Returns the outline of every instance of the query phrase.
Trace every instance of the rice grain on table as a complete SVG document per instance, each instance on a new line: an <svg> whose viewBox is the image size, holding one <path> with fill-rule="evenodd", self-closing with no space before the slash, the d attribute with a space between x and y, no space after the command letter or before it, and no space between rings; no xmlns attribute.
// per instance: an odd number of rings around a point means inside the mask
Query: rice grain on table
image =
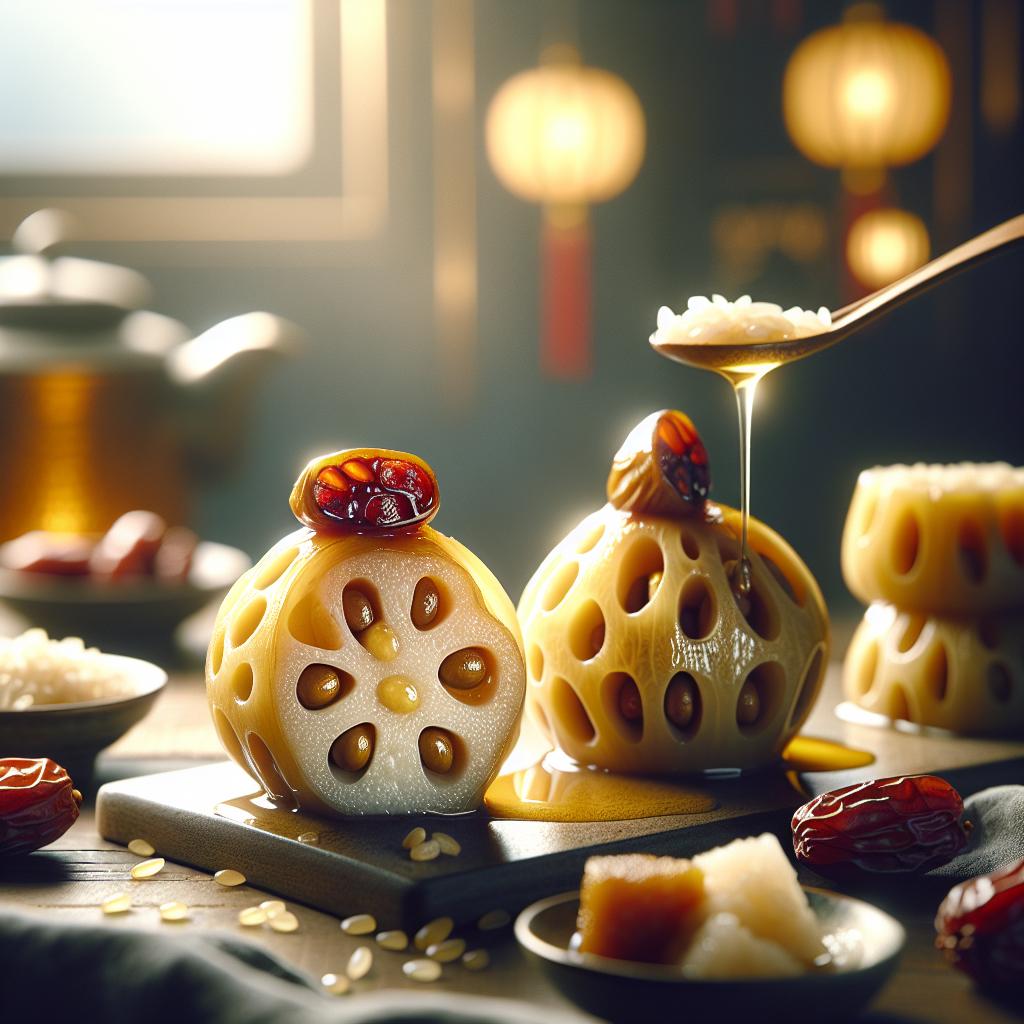
<svg viewBox="0 0 1024 1024"><path fill-rule="evenodd" d="M146 879L154 876L164 868L165 864L165 859L161 857L157 857L138 862L131 868L130 873L132 878L138 880Z"/></svg>
<svg viewBox="0 0 1024 1024"><path fill-rule="evenodd" d="M129 677L112 663L109 656L94 648L86 648L81 638L69 637L59 640L50 639L45 630L33 627L15 638L0 637L0 710L24 710L33 706L72 703L132 696L135 692Z"/></svg>
<svg viewBox="0 0 1024 1024"><path fill-rule="evenodd" d="M295 914L289 911L284 911L267 920L272 931L283 933L290 933L296 931L299 927L299 921Z"/></svg>
<svg viewBox="0 0 1024 1024"><path fill-rule="evenodd" d="M138 856L146 858L152 857L155 853L155 848L147 841L141 838L137 838L130 841L127 848L130 852Z"/></svg>
<svg viewBox="0 0 1024 1024"><path fill-rule="evenodd" d="M366 976L372 968L373 960L373 950L367 946L359 946L351 955L346 968L346 973L351 980L356 981Z"/></svg>
<svg viewBox="0 0 1024 1024"><path fill-rule="evenodd" d="M262 902L258 905L259 909L263 911L267 920L271 919L287 910L286 902L279 900L268 900Z"/></svg>
<svg viewBox="0 0 1024 1024"><path fill-rule="evenodd" d="M428 983L438 980L442 973L441 965L436 961L428 959L417 959L408 961L403 964L403 973L413 981Z"/></svg>
<svg viewBox="0 0 1024 1024"><path fill-rule="evenodd" d="M383 949L391 951L400 951L404 950L408 947L409 941L407 934L401 930L387 930L379 932L376 936L377 944Z"/></svg>
<svg viewBox="0 0 1024 1024"><path fill-rule="evenodd" d="M438 845L441 853L450 856L457 856L461 854L461 845L455 838L444 832L434 832L431 837Z"/></svg>
<svg viewBox="0 0 1024 1024"><path fill-rule="evenodd" d="M237 869L219 869L213 876L215 882L224 887L235 887L246 883L246 876Z"/></svg>
<svg viewBox="0 0 1024 1024"><path fill-rule="evenodd" d="M495 909L486 913L480 917L477 923L477 927L483 931L488 931L500 929L510 923L511 919L511 915L503 909Z"/></svg>
<svg viewBox="0 0 1024 1024"><path fill-rule="evenodd" d="M441 851L440 844L435 840L430 839L411 848L409 852L410 859L414 861L422 862L433 860L439 856Z"/></svg>
<svg viewBox="0 0 1024 1024"><path fill-rule="evenodd" d="M184 921L189 915L189 909L188 905L181 901L175 900L160 904L159 909L160 916L163 921L172 922Z"/></svg>
<svg viewBox="0 0 1024 1024"><path fill-rule="evenodd" d="M342 931L349 935L358 936L369 934L377 931L377 922L373 915L363 913L351 916L341 921L340 926Z"/></svg>
<svg viewBox="0 0 1024 1024"><path fill-rule="evenodd" d="M261 906L250 906L239 911L238 918L239 924L245 927L255 927L263 924L269 919L266 912Z"/></svg>
<svg viewBox="0 0 1024 1024"><path fill-rule="evenodd" d="M454 926L453 918L446 916L434 919L423 925L414 935L414 945L418 950L424 951L429 947L445 941L452 933Z"/></svg>
<svg viewBox="0 0 1024 1024"><path fill-rule="evenodd" d="M441 942L428 946L425 951L428 957L441 963L451 962L460 958L465 951L466 947L465 939L459 938L450 938Z"/></svg>
<svg viewBox="0 0 1024 1024"><path fill-rule="evenodd" d="M132 908L131 897L126 893L117 893L105 898L101 904L101 909L104 915L113 915L126 912Z"/></svg>
<svg viewBox="0 0 1024 1024"><path fill-rule="evenodd" d="M490 963L490 957L488 951L482 948L468 951L464 953L461 959L462 964L467 970L474 971L481 971L487 968Z"/></svg>
<svg viewBox="0 0 1024 1024"><path fill-rule="evenodd" d="M421 827L415 827L406 834L403 840L402 845L404 849L411 849L425 841L427 837L426 830Z"/></svg>
<svg viewBox="0 0 1024 1024"><path fill-rule="evenodd" d="M321 978L321 984L327 993L334 995L343 995L348 993L351 986L348 978L345 974L340 975L332 973L326 973Z"/></svg>

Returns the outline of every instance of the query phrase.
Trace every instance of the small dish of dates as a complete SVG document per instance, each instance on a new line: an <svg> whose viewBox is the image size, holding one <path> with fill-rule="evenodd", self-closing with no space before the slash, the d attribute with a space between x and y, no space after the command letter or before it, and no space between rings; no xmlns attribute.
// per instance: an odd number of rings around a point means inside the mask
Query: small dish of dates
<svg viewBox="0 0 1024 1024"><path fill-rule="evenodd" d="M222 595L251 563L247 555L234 547L200 540L187 527L168 525L158 514L143 509L125 513L101 536L33 531L0 545L0 600L33 623L56 633L73 632L94 641L148 633L166 633L211 600Z"/></svg>

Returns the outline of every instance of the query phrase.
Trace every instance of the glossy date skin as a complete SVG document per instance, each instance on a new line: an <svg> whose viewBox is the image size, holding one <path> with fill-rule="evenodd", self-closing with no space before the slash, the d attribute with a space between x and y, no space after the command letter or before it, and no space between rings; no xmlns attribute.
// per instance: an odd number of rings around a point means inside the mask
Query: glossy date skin
<svg viewBox="0 0 1024 1024"><path fill-rule="evenodd" d="M935 921L936 945L953 965L971 976L980 986L1024 992L1024 858L1005 865L993 872L964 882L952 888L939 908Z"/></svg>
<svg viewBox="0 0 1024 1024"><path fill-rule="evenodd" d="M75 789L65 769L49 759L0 758L0 855L25 854L49 845L66 832L78 818L82 795Z"/></svg>
<svg viewBox="0 0 1024 1024"><path fill-rule="evenodd" d="M970 825L962 821L963 807L960 795L948 782L935 776L923 775L868 780L822 794L797 809L791 823L796 858L824 875L915 873L948 862L967 845Z"/></svg>

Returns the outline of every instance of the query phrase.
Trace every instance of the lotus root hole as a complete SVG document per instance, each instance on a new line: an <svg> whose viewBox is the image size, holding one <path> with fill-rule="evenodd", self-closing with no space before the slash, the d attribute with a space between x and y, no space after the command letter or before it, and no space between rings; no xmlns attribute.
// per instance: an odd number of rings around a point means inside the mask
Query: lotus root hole
<svg viewBox="0 0 1024 1024"><path fill-rule="evenodd" d="M945 645L939 641L930 653L924 668L925 674L925 683L927 690L935 700L940 702L945 699L948 688L948 676L949 672L948 657Z"/></svg>
<svg viewBox="0 0 1024 1024"><path fill-rule="evenodd" d="M543 735L550 740L554 741L554 734L547 715L543 707L539 701L531 700L528 705L530 712Z"/></svg>
<svg viewBox="0 0 1024 1024"><path fill-rule="evenodd" d="M614 724L618 733L631 742L638 742L643 736L643 708L640 692L634 679L626 673L616 672L608 675L601 681L600 692L605 714L608 720Z"/></svg>
<svg viewBox="0 0 1024 1024"><path fill-rule="evenodd" d="M1000 631L997 621L991 617L984 617L978 621L978 633L981 643L990 650L998 647L1000 640Z"/></svg>
<svg viewBox="0 0 1024 1024"><path fill-rule="evenodd" d="M437 781L444 780L453 781L462 776L467 763L467 747L461 737L447 729L435 726L431 726L422 730L418 739L418 748L422 765L428 778Z"/></svg>
<svg viewBox="0 0 1024 1024"><path fill-rule="evenodd" d="M786 688L785 674L781 666L773 662L766 662L753 669L740 689L737 702L736 720L740 732L744 735L753 736L767 729L776 718L782 704Z"/></svg>
<svg viewBox="0 0 1024 1024"><path fill-rule="evenodd" d="M293 792L287 784L271 751L263 739L257 733L248 733L247 742L252 762L266 791L276 802L294 806L296 802Z"/></svg>
<svg viewBox="0 0 1024 1024"><path fill-rule="evenodd" d="M571 685L563 678L557 677L551 682L550 697L550 706L556 733L564 732L569 738L579 743L588 743L596 737L595 728L582 702Z"/></svg>
<svg viewBox="0 0 1024 1024"><path fill-rule="evenodd" d="M257 595L236 615L229 628L230 639L233 647L239 647L247 641L256 631L265 613L267 605L266 599L261 595Z"/></svg>
<svg viewBox="0 0 1024 1024"><path fill-rule="evenodd" d="M733 593L739 607L751 628L756 633L765 640L772 641L778 637L781 627L781 620L778 608L766 591L763 580L755 578L748 593L742 596Z"/></svg>
<svg viewBox="0 0 1024 1024"><path fill-rule="evenodd" d="M692 640L702 640L707 638L714 629L717 619L715 598L707 580L702 576L695 574L689 577L683 587L679 615L680 625L684 634Z"/></svg>
<svg viewBox="0 0 1024 1024"><path fill-rule="evenodd" d="M245 661L236 666L231 677L231 687L234 697L238 702L243 703L248 700L252 692L254 680L252 667Z"/></svg>
<svg viewBox="0 0 1024 1024"><path fill-rule="evenodd" d="M802 584L794 578L790 578L775 560L763 553L759 553L760 558L774 579L789 599L802 608L807 598Z"/></svg>
<svg viewBox="0 0 1024 1024"><path fill-rule="evenodd" d="M542 649L538 644L534 643L529 648L527 654L527 659L530 676L537 684L542 681L544 669L544 657Z"/></svg>
<svg viewBox="0 0 1024 1024"><path fill-rule="evenodd" d="M998 662L992 662L988 667L986 675L989 689L996 701L1000 703L1007 703L1010 699L1012 692L1012 682L1010 674L1006 666Z"/></svg>
<svg viewBox="0 0 1024 1024"><path fill-rule="evenodd" d="M296 695L300 704L308 710L319 710L332 705L350 694L355 689L355 679L351 674L334 666L322 664L310 664L303 669L298 678L296 686Z"/></svg>
<svg viewBox="0 0 1024 1024"><path fill-rule="evenodd" d="M697 681L689 672L679 672L674 675L666 688L663 703L665 716L675 734L682 741L692 740L700 730L703 706L700 687Z"/></svg>
<svg viewBox="0 0 1024 1024"><path fill-rule="evenodd" d="M422 577L415 586L410 611L410 618L415 628L421 631L432 629L440 624L448 615L453 605L449 591L443 583L431 577Z"/></svg>
<svg viewBox="0 0 1024 1024"><path fill-rule="evenodd" d="M217 629L212 638L210 648L210 667L212 676L216 676L219 672L223 662L225 639L225 635L223 629Z"/></svg>
<svg viewBox="0 0 1024 1024"><path fill-rule="evenodd" d="M1007 507L1000 518L1000 528L1003 540L1012 557L1017 564L1024 566L1024 504Z"/></svg>
<svg viewBox="0 0 1024 1024"><path fill-rule="evenodd" d="M906 575L910 573L917 562L920 543L920 527L916 514L909 510L904 512L897 524L893 539L892 556L894 570L899 575Z"/></svg>
<svg viewBox="0 0 1024 1024"><path fill-rule="evenodd" d="M213 717L215 728L223 748L235 762L243 766L248 763L237 734L224 713L218 708L214 708Z"/></svg>
<svg viewBox="0 0 1024 1024"><path fill-rule="evenodd" d="M627 613L634 614L646 607L654 597L662 581L664 570L664 558L659 543L648 537L643 537L636 540L627 550L620 565L618 583L618 598L622 607Z"/></svg>
<svg viewBox="0 0 1024 1024"><path fill-rule="evenodd" d="M576 548L576 552L581 555L589 552L598 544L605 532L605 524L598 522L587 529L581 536Z"/></svg>
<svg viewBox="0 0 1024 1024"><path fill-rule="evenodd" d="M900 653L907 653L915 646L926 624L926 618L922 615L913 614L908 617L907 624L898 642L897 646Z"/></svg>
<svg viewBox="0 0 1024 1024"><path fill-rule="evenodd" d="M680 542L685 555L692 561L696 561L700 555L700 549L699 544L696 538L689 530L682 528L680 532Z"/></svg>
<svg viewBox="0 0 1024 1024"><path fill-rule="evenodd" d="M958 553L961 570L969 582L976 584L982 583L987 573L987 551L985 538L979 523L971 518L961 522L958 534Z"/></svg>
<svg viewBox="0 0 1024 1024"><path fill-rule="evenodd" d="M287 569L294 561L298 554L298 547L289 547L276 555L261 568L254 582L254 587L259 590L264 590L277 582Z"/></svg>
<svg viewBox="0 0 1024 1024"><path fill-rule="evenodd" d="M568 629L569 646L576 658L582 661L588 661L597 655L604 645L606 629L605 620L600 608L596 602L588 599L575 611Z"/></svg>
<svg viewBox="0 0 1024 1024"><path fill-rule="evenodd" d="M541 601L542 609L546 612L551 612L563 601L576 579L579 569L578 563L571 561L561 565L549 579L544 589Z"/></svg>
<svg viewBox="0 0 1024 1024"><path fill-rule="evenodd" d="M901 684L894 684L890 687L887 697L885 714L890 718L907 721L914 721L910 708L906 692Z"/></svg>
<svg viewBox="0 0 1024 1024"><path fill-rule="evenodd" d="M438 669L438 678L445 690L454 698L467 705L476 706L487 702L495 695L498 681L498 672L495 659L491 651L481 646L470 646L454 652L443 659Z"/></svg>
<svg viewBox="0 0 1024 1024"><path fill-rule="evenodd" d="M326 650L339 650L342 644L342 633L338 624L314 592L310 593L295 605L289 616L287 626L289 633L298 641L306 646Z"/></svg>
<svg viewBox="0 0 1024 1024"><path fill-rule="evenodd" d="M365 773L374 758L376 743L376 731L373 724L364 722L350 728L337 737L331 746L328 757L328 764L333 777L338 781L347 784L359 781Z"/></svg>
<svg viewBox="0 0 1024 1024"><path fill-rule="evenodd" d="M824 648L819 646L813 654L803 675L798 694L790 719L789 728L793 730L799 728L810 712L818 692L819 683L823 674L824 662Z"/></svg>

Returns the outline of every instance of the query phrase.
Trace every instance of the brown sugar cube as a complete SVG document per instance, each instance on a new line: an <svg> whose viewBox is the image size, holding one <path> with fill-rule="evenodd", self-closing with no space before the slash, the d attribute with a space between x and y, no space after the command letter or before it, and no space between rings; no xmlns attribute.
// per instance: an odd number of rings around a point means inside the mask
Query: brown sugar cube
<svg viewBox="0 0 1024 1024"><path fill-rule="evenodd" d="M79 576L88 574L94 543L91 538L79 535L55 533L37 530L25 534L0 546L0 566L17 571L68 576Z"/></svg>
<svg viewBox="0 0 1024 1024"><path fill-rule="evenodd" d="M179 582L188 579L198 541L196 534L185 526L176 526L168 529L163 537L155 554L154 563L154 570L156 577L162 580Z"/></svg>
<svg viewBox="0 0 1024 1024"><path fill-rule="evenodd" d="M701 920L704 897L704 874L688 860L642 854L629 855L591 857L586 862L581 886L578 928L581 935L580 951L618 959L656 963L677 962Z"/></svg>

